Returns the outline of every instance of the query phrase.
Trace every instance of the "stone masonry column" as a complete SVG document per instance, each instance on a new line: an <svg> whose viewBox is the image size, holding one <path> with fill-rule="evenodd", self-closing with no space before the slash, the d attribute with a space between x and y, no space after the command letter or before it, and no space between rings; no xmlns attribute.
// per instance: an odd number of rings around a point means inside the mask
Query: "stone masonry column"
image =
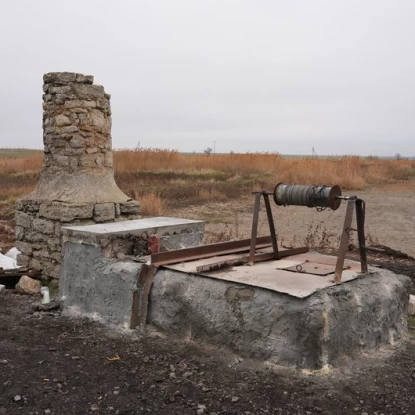
<svg viewBox="0 0 415 415"><path fill-rule="evenodd" d="M131 199L120 190L114 181L111 130L110 94L106 94L103 87L93 84L93 76L65 72L44 74L43 119L44 164L36 190L16 203L16 246L23 253L17 258L20 265L41 270L44 278L57 278L59 274L59 266L61 258L61 245L60 230L61 226L90 224L139 218L139 203Z"/></svg>

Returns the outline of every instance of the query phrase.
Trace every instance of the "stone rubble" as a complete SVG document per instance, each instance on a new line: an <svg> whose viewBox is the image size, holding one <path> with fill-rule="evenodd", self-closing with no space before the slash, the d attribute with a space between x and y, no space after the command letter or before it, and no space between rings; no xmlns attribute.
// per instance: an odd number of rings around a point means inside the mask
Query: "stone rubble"
<svg viewBox="0 0 415 415"><path fill-rule="evenodd" d="M40 281L31 278L25 275L23 275L20 279L15 288L19 293L24 294L31 295L40 294L41 285Z"/></svg>
<svg viewBox="0 0 415 415"><path fill-rule="evenodd" d="M61 258L61 249L60 228L64 225L80 225L134 219L139 217L139 203L122 193L114 181L111 133L111 120L110 95L105 92L102 86L93 84L93 76L66 72L44 74L43 119L44 166L36 190L16 203L16 246L22 253L18 258L18 265L41 270L43 278L58 278Z"/></svg>

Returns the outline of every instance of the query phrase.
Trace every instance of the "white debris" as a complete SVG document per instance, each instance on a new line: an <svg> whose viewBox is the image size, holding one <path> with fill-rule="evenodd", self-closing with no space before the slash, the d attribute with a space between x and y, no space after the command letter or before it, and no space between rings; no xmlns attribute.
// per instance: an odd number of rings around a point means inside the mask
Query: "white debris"
<svg viewBox="0 0 415 415"><path fill-rule="evenodd" d="M415 295L410 295L409 302L408 311L408 315L411 316L415 316Z"/></svg>
<svg viewBox="0 0 415 415"><path fill-rule="evenodd" d="M15 260L14 259L0 253L0 268L5 269L3 270L13 269L17 268L17 264Z"/></svg>
<svg viewBox="0 0 415 415"><path fill-rule="evenodd" d="M18 256L21 252L15 247L13 247L7 251L5 255L11 258L16 261L17 261L17 254Z"/></svg>
<svg viewBox="0 0 415 415"><path fill-rule="evenodd" d="M10 249L4 255L0 253L0 269L2 268L3 270L16 269L21 267L17 265L17 257L21 252L16 248L14 247Z"/></svg>

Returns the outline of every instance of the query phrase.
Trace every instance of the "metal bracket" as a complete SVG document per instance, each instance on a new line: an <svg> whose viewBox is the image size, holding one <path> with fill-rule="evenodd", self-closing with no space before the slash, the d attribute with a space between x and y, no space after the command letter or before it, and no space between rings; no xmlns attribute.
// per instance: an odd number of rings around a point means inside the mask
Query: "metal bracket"
<svg viewBox="0 0 415 415"><path fill-rule="evenodd" d="M254 206L252 227L251 236L251 241L249 259L249 264L254 264L255 260L255 253L257 237L260 205L261 195L264 199L270 232L271 239L273 251L273 255L272 259L279 259L279 254L278 250L277 239L273 217L269 199L269 195L274 194L264 191L259 192L254 192L255 196L255 202Z"/></svg>
<svg viewBox="0 0 415 415"><path fill-rule="evenodd" d="M130 322L130 329L136 328L138 325L142 330L146 323L147 318L149 297L150 292L153 281L158 269L157 267L151 265L143 264L143 265L137 279L137 284L135 289L133 293L133 297L132 312Z"/></svg>
<svg viewBox="0 0 415 415"><path fill-rule="evenodd" d="M365 233L364 229L365 221L365 202L357 197L342 197L340 198L348 201L343 229L335 271L335 277L334 279L335 283L340 283L347 249L349 240L353 215L354 210L356 207L356 217L360 258L361 264L361 273L368 273L367 258L365 244Z"/></svg>

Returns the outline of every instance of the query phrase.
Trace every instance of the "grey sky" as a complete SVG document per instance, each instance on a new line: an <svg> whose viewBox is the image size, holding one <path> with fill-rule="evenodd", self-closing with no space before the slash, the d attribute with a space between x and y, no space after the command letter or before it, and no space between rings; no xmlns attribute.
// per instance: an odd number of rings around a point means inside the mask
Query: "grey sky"
<svg viewBox="0 0 415 415"><path fill-rule="evenodd" d="M267 0L150 0L146 1L72 0L0 0L0 49L1 65L0 88L0 147L42 148L41 109L42 77L44 72L69 71L95 75L95 83L103 85L112 96L113 124L113 144L114 148L135 147L139 141L143 147L159 147L199 152L216 144L216 152L276 151L288 154L310 154L313 146L319 154L363 154L415 156L415 1L411 0Z"/></svg>

